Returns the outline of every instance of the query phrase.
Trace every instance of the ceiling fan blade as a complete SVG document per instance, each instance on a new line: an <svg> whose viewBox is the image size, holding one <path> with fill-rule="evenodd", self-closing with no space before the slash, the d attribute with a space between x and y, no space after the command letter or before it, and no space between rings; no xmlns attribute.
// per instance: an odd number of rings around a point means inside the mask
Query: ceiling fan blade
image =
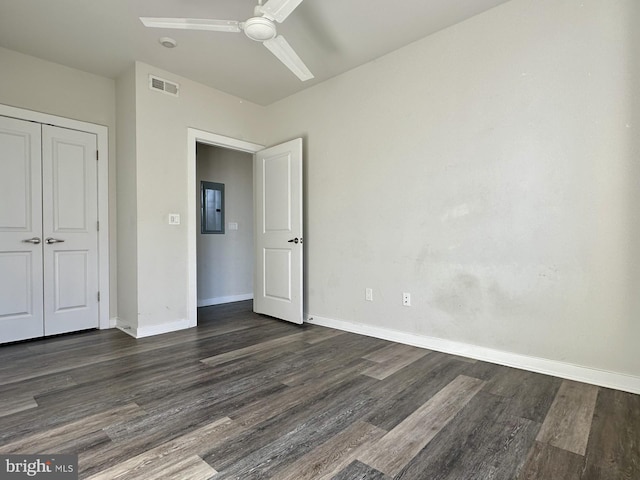
<svg viewBox="0 0 640 480"><path fill-rule="evenodd" d="M286 66L302 81L305 81L314 78L313 74L309 70L284 37L280 35L272 39L264 41L263 44Z"/></svg>
<svg viewBox="0 0 640 480"><path fill-rule="evenodd" d="M268 16L281 23L298 7L303 0L269 0L266 4L261 7L261 11Z"/></svg>
<svg viewBox="0 0 640 480"><path fill-rule="evenodd" d="M241 32L239 22L228 20L202 19L177 18L139 17L145 27L193 30L203 30L223 32Z"/></svg>

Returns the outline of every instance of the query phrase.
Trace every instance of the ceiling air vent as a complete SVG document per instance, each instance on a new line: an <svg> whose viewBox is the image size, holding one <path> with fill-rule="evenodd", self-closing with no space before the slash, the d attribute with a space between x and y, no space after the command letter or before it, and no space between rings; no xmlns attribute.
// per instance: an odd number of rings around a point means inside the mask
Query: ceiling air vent
<svg viewBox="0 0 640 480"><path fill-rule="evenodd" d="M179 92L179 84L168 81L152 75L149 75L149 85L150 89L158 91L175 96L178 96Z"/></svg>

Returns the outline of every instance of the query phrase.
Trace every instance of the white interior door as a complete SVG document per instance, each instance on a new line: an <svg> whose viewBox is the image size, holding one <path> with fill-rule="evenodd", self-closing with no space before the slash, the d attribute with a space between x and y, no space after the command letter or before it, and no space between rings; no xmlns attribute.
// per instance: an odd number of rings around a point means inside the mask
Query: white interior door
<svg viewBox="0 0 640 480"><path fill-rule="evenodd" d="M42 231L41 188L41 129L40 124L0 116L0 343L43 336Z"/></svg>
<svg viewBox="0 0 640 480"><path fill-rule="evenodd" d="M255 205L255 260L254 311L299 324L303 323L303 241L302 176L302 139L297 139L257 152L254 159Z"/></svg>
<svg viewBox="0 0 640 480"><path fill-rule="evenodd" d="M98 327L98 225L97 192L97 135L43 124L42 130L43 154L43 239L44 261L44 300L45 336Z"/></svg>

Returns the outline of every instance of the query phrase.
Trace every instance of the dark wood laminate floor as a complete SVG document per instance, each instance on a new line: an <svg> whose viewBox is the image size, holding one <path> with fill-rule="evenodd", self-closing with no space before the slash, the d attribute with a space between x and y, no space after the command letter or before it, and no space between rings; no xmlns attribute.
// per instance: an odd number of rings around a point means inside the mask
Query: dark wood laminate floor
<svg viewBox="0 0 640 480"><path fill-rule="evenodd" d="M640 479L640 396L314 326L297 326L252 314L250 301L201 309L199 328L138 340L116 330L96 331L0 347L0 453L79 453L80 478L111 479L303 479Z"/></svg>

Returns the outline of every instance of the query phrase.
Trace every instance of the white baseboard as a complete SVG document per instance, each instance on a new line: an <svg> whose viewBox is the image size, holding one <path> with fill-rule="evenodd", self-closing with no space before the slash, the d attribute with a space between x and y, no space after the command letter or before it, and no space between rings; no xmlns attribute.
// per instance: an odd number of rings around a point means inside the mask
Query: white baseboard
<svg viewBox="0 0 640 480"><path fill-rule="evenodd" d="M140 327L133 327L123 322L119 319L117 319L116 328L130 335L135 338L141 338L168 333L189 328L191 327L187 319L182 319L174 322L156 325L152 325Z"/></svg>
<svg viewBox="0 0 640 480"><path fill-rule="evenodd" d="M137 339L136 334L136 328L135 328L130 325L124 320L118 317L115 317L115 328L116 328L129 335Z"/></svg>
<svg viewBox="0 0 640 480"><path fill-rule="evenodd" d="M197 306L200 307L210 306L241 301L253 299L253 293L246 294L236 295L231 296L217 297L205 299L198 299Z"/></svg>
<svg viewBox="0 0 640 480"><path fill-rule="evenodd" d="M640 395L640 377L586 367L558 361L524 355L433 337L424 336L385 328L306 314L305 321L309 323L414 346L516 368L624 391Z"/></svg>

